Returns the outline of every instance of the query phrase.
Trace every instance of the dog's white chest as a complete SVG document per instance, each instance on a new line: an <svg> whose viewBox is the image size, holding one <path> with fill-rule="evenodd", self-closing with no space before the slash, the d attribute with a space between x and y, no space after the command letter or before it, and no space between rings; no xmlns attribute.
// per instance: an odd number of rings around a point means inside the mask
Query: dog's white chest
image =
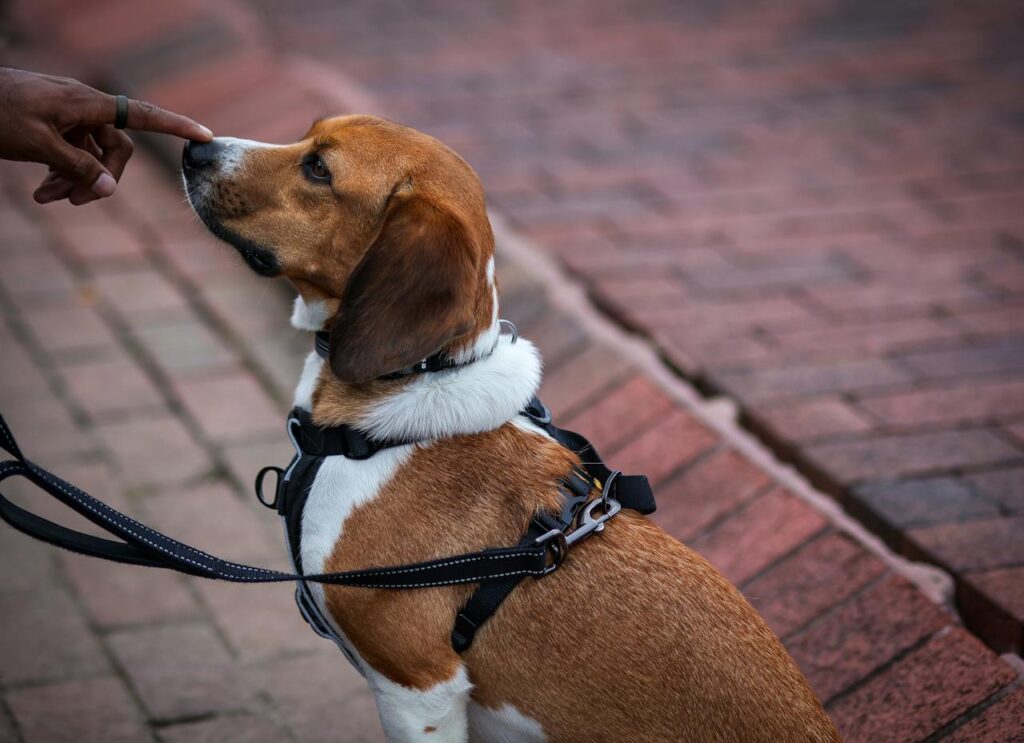
<svg viewBox="0 0 1024 743"><path fill-rule="evenodd" d="M324 572L325 565L342 537L345 521L357 507L373 500L411 454L414 445L406 445L382 450L369 459L355 460L340 456L327 457L323 461L314 479L302 513L300 554L304 571L308 573Z"/></svg>

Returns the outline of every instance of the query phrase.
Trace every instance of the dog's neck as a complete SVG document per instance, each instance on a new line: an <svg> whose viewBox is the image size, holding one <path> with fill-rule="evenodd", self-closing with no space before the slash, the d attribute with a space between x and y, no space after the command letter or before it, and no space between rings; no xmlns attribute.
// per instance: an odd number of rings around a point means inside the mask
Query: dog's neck
<svg viewBox="0 0 1024 743"><path fill-rule="evenodd" d="M421 441L483 432L497 428L513 418L535 394L541 380L541 361L535 346L524 338L513 343L510 336L500 336L495 297L490 325L449 352L464 365L454 369L418 375L398 380L352 385L339 381L316 353L308 355L295 396L295 405L311 411L316 421L323 425L350 424L374 438ZM300 296L296 300L291 323L302 330L320 330L330 315L330 308L325 302L307 302Z"/></svg>

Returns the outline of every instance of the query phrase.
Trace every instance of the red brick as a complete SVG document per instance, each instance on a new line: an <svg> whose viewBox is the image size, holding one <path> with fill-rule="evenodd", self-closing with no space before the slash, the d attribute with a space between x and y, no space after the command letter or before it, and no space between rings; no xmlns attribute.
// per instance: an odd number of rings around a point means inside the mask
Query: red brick
<svg viewBox="0 0 1024 743"><path fill-rule="evenodd" d="M749 290L762 288L817 283L847 282L852 278L851 268L847 262L838 257L824 253L796 259L767 259L748 263L747 265L689 271L687 275L702 287L711 291Z"/></svg>
<svg viewBox="0 0 1024 743"><path fill-rule="evenodd" d="M185 618L194 615L197 610L195 603L179 576L171 571L146 569L135 566L114 564L109 562L62 553L62 561L70 580L93 623L104 628L121 627L164 620Z"/></svg>
<svg viewBox="0 0 1024 743"><path fill-rule="evenodd" d="M807 448L806 453L816 465L844 484L958 469L962 467L1010 462L1020 459L1020 453L986 428L893 436L877 436L868 440L814 445Z"/></svg>
<svg viewBox="0 0 1024 743"><path fill-rule="evenodd" d="M1020 539L1024 531L1024 517L1001 517L961 523L944 524L910 530L906 535L917 551L927 555L930 559L958 571L998 568L1024 564L1024 539Z"/></svg>
<svg viewBox="0 0 1024 743"><path fill-rule="evenodd" d="M1024 468L1019 467L978 473L965 478L970 485L987 499L999 505L1007 514L1024 515Z"/></svg>
<svg viewBox="0 0 1024 743"><path fill-rule="evenodd" d="M998 652L1013 652L1019 654L1024 647L1024 602L1021 598L1024 581L1024 566L978 572L958 576L956 601L958 609L966 625L990 647Z"/></svg>
<svg viewBox="0 0 1024 743"><path fill-rule="evenodd" d="M925 351L900 355L900 362L911 369L923 379L944 379L960 377L972 377L976 375L1024 371L1024 341L1017 339L1001 339L989 343L967 346L945 350Z"/></svg>
<svg viewBox="0 0 1024 743"><path fill-rule="evenodd" d="M327 730L331 736L362 743L377 743L384 740L372 696L365 681L351 665L338 657L337 651L277 659L252 668L248 676L272 702L278 715L294 733L297 740L322 740Z"/></svg>
<svg viewBox="0 0 1024 743"><path fill-rule="evenodd" d="M771 401L796 398L818 393L851 391L896 385L909 379L907 374L885 360L867 359L810 365L794 365L768 368L751 371L725 373L718 378L728 390L742 400L757 405Z"/></svg>
<svg viewBox="0 0 1024 743"><path fill-rule="evenodd" d="M658 504L655 519L663 528L684 541L692 539L726 515L738 508L767 487L770 481L768 476L743 455L732 449L722 449L685 470L677 477L661 485L657 491Z"/></svg>
<svg viewBox="0 0 1024 743"><path fill-rule="evenodd" d="M985 335L1011 335L1024 333L1024 306L1018 305L1008 305L972 312L959 312L953 320L973 333Z"/></svg>
<svg viewBox="0 0 1024 743"><path fill-rule="evenodd" d="M973 573L969 576L970 582L979 589L988 595L997 603L1011 614L1019 622L1024 626L1024 566Z"/></svg>
<svg viewBox="0 0 1024 743"><path fill-rule="evenodd" d="M222 450L222 456L230 473L243 488L242 492L249 496L252 492L254 479L259 469L271 463L284 468L291 459L295 451L289 440L286 438L282 428L282 435L279 440L270 442L244 443L227 445Z"/></svg>
<svg viewBox="0 0 1024 743"><path fill-rule="evenodd" d="M553 372L545 376L539 395L551 409L556 423L575 414L619 380L626 376L628 369L626 362L617 354L598 344L591 344Z"/></svg>
<svg viewBox="0 0 1024 743"><path fill-rule="evenodd" d="M816 357L836 358L841 356L882 355L886 352L961 338L963 334L958 328L931 318L912 318L908 319L889 319L879 322L846 324L819 330L772 333L784 353L798 358Z"/></svg>
<svg viewBox="0 0 1024 743"><path fill-rule="evenodd" d="M996 502L983 496L967 485L966 477L940 477L879 483L857 487L854 491L856 500L860 503L865 504L886 524L898 528L919 526L997 516L1000 512Z"/></svg>
<svg viewBox="0 0 1024 743"><path fill-rule="evenodd" d="M958 628L951 628L894 664L849 695L831 705L829 711L847 742L900 743L910 740L921 740L950 722L1014 679L1012 670L966 632Z"/></svg>
<svg viewBox="0 0 1024 743"><path fill-rule="evenodd" d="M717 436L696 419L689 411L676 408L651 423L644 430L622 446L609 461L610 466L628 473L639 473L647 475L651 483L656 486L674 472L716 444Z"/></svg>
<svg viewBox="0 0 1024 743"><path fill-rule="evenodd" d="M672 405L672 401L664 392L645 377L635 376L605 394L598 400L565 422L565 426L586 436L604 456L610 455L621 442L647 426L652 419L660 415Z"/></svg>
<svg viewBox="0 0 1024 743"><path fill-rule="evenodd" d="M128 271L100 276L96 283L106 299L115 307L126 321L133 324L143 317L172 313L186 308L186 300L177 288L163 276L152 270L143 270Z"/></svg>
<svg viewBox="0 0 1024 743"><path fill-rule="evenodd" d="M658 330L655 336L656 341L663 349L668 358L688 374L697 375L704 366L719 369L755 365L762 361L772 357L772 351L757 335L745 336L736 335L724 336L713 331L697 331L685 328Z"/></svg>
<svg viewBox="0 0 1024 743"><path fill-rule="evenodd" d="M1024 415L1024 382L1016 381L990 382L976 380L965 386L908 392L882 396L862 398L858 404L887 424L895 426L922 427L929 424L1005 420Z"/></svg>
<svg viewBox="0 0 1024 743"><path fill-rule="evenodd" d="M101 360L83 362L62 367L62 375L70 391L79 404L94 420L108 418L133 412L137 413L147 410L159 409L163 404L162 396L138 364L125 354L121 353L113 357Z"/></svg>
<svg viewBox="0 0 1024 743"><path fill-rule="evenodd" d="M97 640L90 631L81 613L66 593L58 589L40 589L0 594L0 656L5 660L0 666L0 683L6 685L62 679L72 675L85 675L109 671L109 664Z"/></svg>
<svg viewBox="0 0 1024 743"><path fill-rule="evenodd" d="M781 488L777 488L758 498L709 534L693 541L693 547L718 568L728 579L737 584L744 583L802 544L827 525L824 518L816 511Z"/></svg>
<svg viewBox="0 0 1024 743"><path fill-rule="evenodd" d="M170 376L183 376L191 374L230 370L237 362L237 357L226 342L217 336L208 325L191 315L183 315L167 322L152 323L136 330L135 335L164 372Z"/></svg>
<svg viewBox="0 0 1024 743"><path fill-rule="evenodd" d="M150 416L146 420L104 423L97 428L99 434L113 454L121 476L127 482L134 485L175 483L184 481L210 471L213 466L208 454L197 444L192 435L178 419L168 414Z"/></svg>
<svg viewBox="0 0 1024 743"><path fill-rule="evenodd" d="M922 284L908 283L903 277L885 282L875 281L870 284L852 287L809 287L805 290L817 301L834 311L842 313L846 316L858 318L872 317L887 317L908 312L926 313L937 307L957 307L991 303L983 292L977 288L964 282L926 283Z"/></svg>
<svg viewBox="0 0 1024 743"><path fill-rule="evenodd" d="M141 240L122 223L113 219L107 219L94 224L78 225L71 229L62 230L63 241L78 260L97 266L110 265L141 265L144 260L143 246Z"/></svg>
<svg viewBox="0 0 1024 743"><path fill-rule="evenodd" d="M69 307L58 307L33 311L24 317L26 324L31 328L38 343L49 352L79 351L90 349L110 347L116 343L114 335L97 313L91 306L83 302Z"/></svg>
<svg viewBox="0 0 1024 743"><path fill-rule="evenodd" d="M96 448L95 442L74 419L68 409L56 396L52 394L37 398L27 395L13 394L0 386L0 409L26 456L49 466L57 466L61 460L69 459L74 455L88 453Z"/></svg>
<svg viewBox="0 0 1024 743"><path fill-rule="evenodd" d="M162 626L150 629L121 631L109 636L110 648L127 675L131 684L151 717L157 720L171 720L242 708L252 701L253 690L235 669L227 652L211 629L201 624Z"/></svg>
<svg viewBox="0 0 1024 743"><path fill-rule="evenodd" d="M546 375L552 373L567 359L573 357L586 343L586 335L578 322L562 313L545 313L540 319L521 328L523 335L535 343L541 352Z"/></svg>
<svg viewBox="0 0 1024 743"><path fill-rule="evenodd" d="M1024 727L1020 724L1024 717L1024 688L1018 688L987 707L975 717L952 733L946 740L950 743L1019 743L1024 740Z"/></svg>
<svg viewBox="0 0 1024 743"><path fill-rule="evenodd" d="M952 621L951 617L946 615L921 595L913 585L902 579L890 577L857 596L819 619L785 644L820 698L827 701L887 662Z"/></svg>
<svg viewBox="0 0 1024 743"><path fill-rule="evenodd" d="M268 519L261 521L256 512L254 504L245 502L226 485L215 483L162 492L145 498L144 508L156 528L181 541L224 558L242 561L261 558L271 551L273 543L270 538L269 528L273 528L276 537L278 525L276 520ZM260 516L271 514L260 506Z"/></svg>
<svg viewBox="0 0 1024 743"><path fill-rule="evenodd" d="M844 535L833 532L800 548L797 552L747 585L744 591L747 597L777 635L784 638L855 593L887 570L884 564Z"/></svg>
<svg viewBox="0 0 1024 743"><path fill-rule="evenodd" d="M0 393L5 401L39 399L51 397L52 393L44 376L40 374L35 362L24 345L13 336L4 326L0 324L0 343L4 351L3 362L0 366Z"/></svg>
<svg viewBox="0 0 1024 743"><path fill-rule="evenodd" d="M291 738L279 723L267 716L252 714L244 714L221 717L209 720L172 725L161 729L161 740L165 743L276 743Z"/></svg>
<svg viewBox="0 0 1024 743"><path fill-rule="evenodd" d="M4 270L0 275L0 284L11 299L15 301L23 310L28 306L65 305L73 301L76 290L76 282L65 265L47 249L42 248L28 253L16 253L5 255Z"/></svg>
<svg viewBox="0 0 1024 743"><path fill-rule="evenodd" d="M251 373L243 370L235 370L214 376L176 381L174 388L194 420L210 438L218 441L250 439L272 432L280 433L286 410L270 398Z"/></svg>
<svg viewBox="0 0 1024 743"><path fill-rule="evenodd" d="M838 397L828 397L774 407L762 408L755 413L756 417L773 430L772 434L792 442L802 442L842 434L856 434L870 430L871 426L869 419L859 413L847 403Z"/></svg>
<svg viewBox="0 0 1024 743"><path fill-rule="evenodd" d="M284 294L273 291L265 278L259 277L247 269L220 276L204 277L197 287L217 318L224 323L239 337L249 339L272 333L297 335L298 331L291 329L288 320L291 312L289 300ZM226 246L213 246L215 248L226 249Z"/></svg>
<svg viewBox="0 0 1024 743"><path fill-rule="evenodd" d="M96 678L12 691L7 696L7 701L27 743L78 743L82 741L95 741L131 743L149 738L149 733L127 690L118 678L110 676Z"/></svg>
<svg viewBox="0 0 1024 743"><path fill-rule="evenodd" d="M258 586L201 580L196 582L196 588L209 608L221 632L237 656L244 662L260 661L292 654L317 651L328 653L331 647L308 628L297 609L294 600L294 585L290 583ZM252 560L254 564L290 571L283 537L275 547ZM268 559L267 553L274 556Z"/></svg>

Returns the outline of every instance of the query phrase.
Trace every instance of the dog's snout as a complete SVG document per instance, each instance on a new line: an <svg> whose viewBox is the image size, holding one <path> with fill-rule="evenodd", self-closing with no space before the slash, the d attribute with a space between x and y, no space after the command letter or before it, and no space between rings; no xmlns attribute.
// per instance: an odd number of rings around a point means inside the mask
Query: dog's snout
<svg viewBox="0 0 1024 743"><path fill-rule="evenodd" d="M185 167L197 170L207 168L216 162L221 145L215 141L205 142L190 141L185 144L183 152L183 164Z"/></svg>

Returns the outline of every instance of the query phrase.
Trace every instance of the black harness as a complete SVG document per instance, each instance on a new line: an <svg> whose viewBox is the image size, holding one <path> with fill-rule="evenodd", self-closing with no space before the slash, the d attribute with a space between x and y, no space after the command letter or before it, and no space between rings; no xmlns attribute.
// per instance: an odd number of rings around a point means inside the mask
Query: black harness
<svg viewBox="0 0 1024 743"><path fill-rule="evenodd" d="M297 607L315 632L336 642L358 669L358 661L319 608L310 590L310 583L384 589L410 589L459 584L481 584L457 614L452 632L452 646L461 653L471 645L475 634L525 576L542 577L558 569L576 542L598 531L624 507L646 514L656 510L653 495L645 475L624 475L607 467L589 441L579 434L554 426L548 409L535 397L521 413L562 445L579 454L581 465L561 479L562 510L558 513L537 512L518 544L400 566L306 575L301 564L301 516L313 481L326 456L342 456L352 459L367 459L384 449L417 442L373 439L348 426L322 427L315 425L307 411L297 408L290 413L286 427L297 452L287 469L264 467L256 477L257 498L283 517L295 573L255 567L224 560L168 537L114 509L25 458L4 419L0 415L0 447L14 458L0 462L0 481L19 475L118 539L113 540L79 532L43 518L14 504L0 493L0 517L18 531L70 551L116 562L169 569L198 577L248 583L295 581ZM401 370L401 376L457 366L445 358ZM264 481L271 472L277 477L273 500L264 496Z"/></svg>
<svg viewBox="0 0 1024 743"><path fill-rule="evenodd" d="M655 510L653 494L645 476L639 475L628 476L609 469L589 442L579 434L559 428L552 423L548 410L536 396L521 413L561 444L575 451L582 459L580 467L564 476L558 485L563 504L559 513L538 512L533 518L527 530L514 549L535 549L538 545L547 549L547 562L539 575L549 574L562 563L571 546L590 534L603 530L604 524L625 507L647 514ZM256 490L259 501L282 516L291 557L297 573L303 574L301 555L302 514L313 483L326 456L341 456L358 460L367 459L384 449L416 442L372 439L350 426L321 427L316 425L307 411L296 407L288 417L288 432L297 452L286 470L273 466L264 467L256 477ZM481 585L457 614L452 633L452 645L459 653L469 648L476 632L496 610L527 573L515 570L504 576L497 571ZM323 615L307 584L300 581L296 588L296 601L302 614L316 633L335 641L358 666L350 651ZM264 492L265 478L272 473L277 481L272 500ZM601 495L591 499L591 493L596 490Z"/></svg>

